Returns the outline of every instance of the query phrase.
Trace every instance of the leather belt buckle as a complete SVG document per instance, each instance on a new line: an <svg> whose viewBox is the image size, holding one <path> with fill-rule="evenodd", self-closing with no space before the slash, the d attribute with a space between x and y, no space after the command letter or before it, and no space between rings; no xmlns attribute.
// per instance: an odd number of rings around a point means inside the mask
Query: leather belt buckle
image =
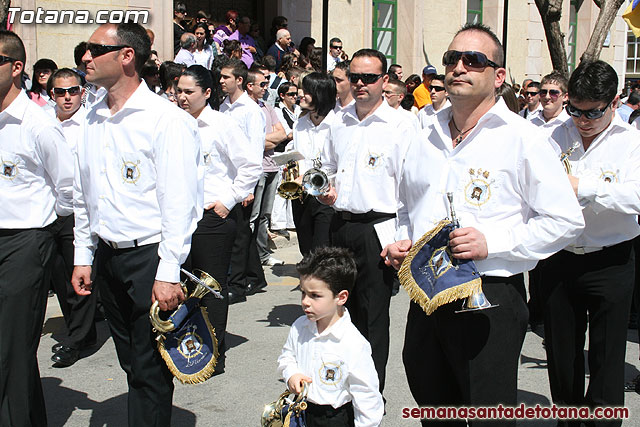
<svg viewBox="0 0 640 427"><path fill-rule="evenodd" d="M583 247L573 247L573 250L574 254L582 255L586 254L585 248Z"/></svg>
<svg viewBox="0 0 640 427"><path fill-rule="evenodd" d="M347 220L348 221L352 219L352 215L351 212L346 211L342 211L341 214L343 220Z"/></svg>

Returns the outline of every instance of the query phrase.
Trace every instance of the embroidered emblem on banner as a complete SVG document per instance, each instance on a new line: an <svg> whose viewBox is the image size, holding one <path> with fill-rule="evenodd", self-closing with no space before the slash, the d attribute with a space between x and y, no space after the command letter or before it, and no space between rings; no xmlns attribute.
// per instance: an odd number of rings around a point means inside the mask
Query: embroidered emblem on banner
<svg viewBox="0 0 640 427"><path fill-rule="evenodd" d="M490 179L490 172L479 169L475 170L473 169L469 169L470 181L465 188L465 198L467 203L478 207L486 203L491 197L491 186L494 182L494 180Z"/></svg>
<svg viewBox="0 0 640 427"><path fill-rule="evenodd" d="M140 172L139 165L140 161L135 162L137 163L127 161L123 161L123 163L121 171L124 182L134 184L139 180L140 176Z"/></svg>
<svg viewBox="0 0 640 427"><path fill-rule="evenodd" d="M448 246L444 246L435 250L432 255L429 261L428 265L434 277L438 279L452 267L456 267L452 264Z"/></svg>
<svg viewBox="0 0 640 427"><path fill-rule="evenodd" d="M179 344L178 348L183 357L187 359L190 359L200 354L203 343L202 339L196 332L197 327L194 323L187 332L179 338Z"/></svg>
<svg viewBox="0 0 640 427"><path fill-rule="evenodd" d="M369 154L366 166L371 169L376 169L380 164L382 159L382 155L375 153L373 153L369 152Z"/></svg>
<svg viewBox="0 0 640 427"><path fill-rule="evenodd" d="M17 175L19 170L17 164L14 163L9 161L2 160L2 164L1 165L2 169L2 173L1 175L4 179L11 180L15 179Z"/></svg>
<svg viewBox="0 0 640 427"><path fill-rule="evenodd" d="M611 171L607 171L601 170L601 174L600 178L604 181L609 183L614 182L616 183L619 182L618 177L617 171L615 172Z"/></svg>
<svg viewBox="0 0 640 427"><path fill-rule="evenodd" d="M320 380L325 384L330 385L335 385L341 380L342 376L341 366L335 363L328 362L323 364L319 371Z"/></svg>

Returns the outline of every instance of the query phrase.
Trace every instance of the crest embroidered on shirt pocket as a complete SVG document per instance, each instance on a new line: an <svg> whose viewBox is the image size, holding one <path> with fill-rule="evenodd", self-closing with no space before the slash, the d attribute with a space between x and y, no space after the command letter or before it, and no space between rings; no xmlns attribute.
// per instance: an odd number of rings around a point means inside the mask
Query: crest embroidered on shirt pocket
<svg viewBox="0 0 640 427"><path fill-rule="evenodd" d="M619 175L619 170L614 171L601 169L601 173L600 178L601 179L605 182L610 183L615 183L619 182L618 173Z"/></svg>
<svg viewBox="0 0 640 427"><path fill-rule="evenodd" d="M495 181L491 176L490 172L480 168L476 169L470 168L468 172L470 176L470 180L465 186L464 190L466 202L471 205L479 207L488 202L492 195L492 187Z"/></svg>
<svg viewBox="0 0 640 427"><path fill-rule="evenodd" d="M373 152L369 152L366 158L366 168L373 170L377 169L378 167L382 165L384 156L384 154L375 153Z"/></svg>
<svg viewBox="0 0 640 427"><path fill-rule="evenodd" d="M11 155L7 153L0 153L0 177L7 181L14 181L21 173L21 169L25 166L18 155Z"/></svg>
<svg viewBox="0 0 640 427"><path fill-rule="evenodd" d="M328 386L335 386L342 383L345 379L345 372L346 368L343 360L339 356L325 353L321 357L321 364L317 373L321 383Z"/></svg>
<svg viewBox="0 0 640 427"><path fill-rule="evenodd" d="M133 154L122 153L122 156L120 170L123 182L127 184L136 184L140 179L142 174L141 161Z"/></svg>

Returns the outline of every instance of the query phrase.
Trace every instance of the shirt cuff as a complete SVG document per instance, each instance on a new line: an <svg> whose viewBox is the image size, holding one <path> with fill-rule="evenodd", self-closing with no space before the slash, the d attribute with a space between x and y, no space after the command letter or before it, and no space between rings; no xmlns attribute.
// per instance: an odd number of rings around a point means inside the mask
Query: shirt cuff
<svg viewBox="0 0 640 427"><path fill-rule="evenodd" d="M227 197L225 196L220 198L220 202L230 211L234 208L236 204L243 200L238 201L232 196Z"/></svg>
<svg viewBox="0 0 640 427"><path fill-rule="evenodd" d="M283 379L288 386L288 382L291 377L296 374L303 374L303 372L299 369L297 365L296 366L292 366L286 367L283 371Z"/></svg>
<svg viewBox="0 0 640 427"><path fill-rule="evenodd" d="M579 179L577 196L579 200L584 199L593 200L596 195L599 182L598 178L592 177L584 177Z"/></svg>
<svg viewBox="0 0 640 427"><path fill-rule="evenodd" d="M406 240L410 240L408 226L406 225L399 225L397 230L396 231L395 236L395 240L397 241Z"/></svg>
<svg viewBox="0 0 640 427"><path fill-rule="evenodd" d="M88 247L75 247L74 252L74 265L79 266L91 266L93 262L93 254L94 254L92 249Z"/></svg>
<svg viewBox="0 0 640 427"><path fill-rule="evenodd" d="M173 263L160 259L156 275L155 280L167 282L171 283L175 283L180 282L180 265Z"/></svg>
<svg viewBox="0 0 640 427"><path fill-rule="evenodd" d="M511 241L511 236L509 230L502 229L494 228L496 229L486 230L478 229L485 237L488 254L487 258L491 258L494 256L510 252L512 248Z"/></svg>

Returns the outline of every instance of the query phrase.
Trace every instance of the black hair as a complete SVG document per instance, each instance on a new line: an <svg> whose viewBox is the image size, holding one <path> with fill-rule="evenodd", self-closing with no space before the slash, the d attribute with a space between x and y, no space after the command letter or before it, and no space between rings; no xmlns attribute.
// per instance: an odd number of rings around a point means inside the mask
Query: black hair
<svg viewBox="0 0 640 427"><path fill-rule="evenodd" d="M300 262L296 264L296 268L300 276L309 276L322 281L326 283L334 296L344 290L351 292L354 286L357 274L357 267L352 254L348 249L335 247L321 247L316 249L304 257Z"/></svg>
<svg viewBox="0 0 640 427"><path fill-rule="evenodd" d="M178 64L172 61L166 61L161 64L159 70L161 87L163 91L167 91L171 86L175 84L185 67L183 64Z"/></svg>
<svg viewBox="0 0 640 427"><path fill-rule="evenodd" d="M209 44L213 44L211 43L212 39L212 35L211 35L207 24L200 22L193 27L192 32L195 34L196 29L201 28L204 30L205 34L205 41L204 45Z"/></svg>
<svg viewBox="0 0 640 427"><path fill-rule="evenodd" d="M445 78L444 74L437 74L433 76L432 81L435 80L436 80L440 81L444 83Z"/></svg>
<svg viewBox="0 0 640 427"><path fill-rule="evenodd" d="M553 72L543 77L540 84L541 86L548 83L557 84L555 85L559 86L563 93L566 93L568 89L568 80L565 74L561 72L557 71L553 71Z"/></svg>
<svg viewBox="0 0 640 427"><path fill-rule="evenodd" d="M223 41L223 54L228 57L231 58L232 53L237 50L242 50L242 48L241 43L237 40L229 40L227 39Z"/></svg>
<svg viewBox="0 0 640 427"><path fill-rule="evenodd" d="M387 60L384 54L378 50L366 48L365 49L361 49L355 52L351 59L351 61L358 57L373 57L378 59L381 63L381 67L380 72L384 74L387 69Z"/></svg>
<svg viewBox="0 0 640 427"><path fill-rule="evenodd" d="M336 100L337 93L335 81L325 73L313 72L304 77L301 85L305 93L311 94L312 102L316 113L321 116L326 116L330 111L334 109Z"/></svg>
<svg viewBox="0 0 640 427"><path fill-rule="evenodd" d="M87 50L87 42L82 41L74 48L74 61L76 65L76 66L80 66L83 62L82 59Z"/></svg>
<svg viewBox="0 0 640 427"><path fill-rule="evenodd" d="M497 102L501 98L503 99L509 109L513 112L517 114L520 110L518 100L515 92L512 86L505 82L496 90L496 95L495 97Z"/></svg>
<svg viewBox="0 0 640 427"><path fill-rule="evenodd" d="M527 89L532 88L540 89L541 85L541 83L536 81L532 81L527 85Z"/></svg>
<svg viewBox="0 0 640 427"><path fill-rule="evenodd" d="M286 74L288 70L292 67L297 66L294 64L294 60L296 63L298 58L293 54L291 53L285 53L282 57L280 68L280 72L281 71Z"/></svg>
<svg viewBox="0 0 640 427"><path fill-rule="evenodd" d="M244 90L246 89L247 77L248 73L248 69L244 62L236 58L229 58L227 63L221 67L221 69L225 68L229 68L232 70L232 74L236 79L241 77L243 80L242 85Z"/></svg>
<svg viewBox="0 0 640 427"><path fill-rule="evenodd" d="M389 72L392 72L397 74L396 71L397 69L402 68L402 66L398 64L391 64L388 69Z"/></svg>
<svg viewBox="0 0 640 427"><path fill-rule="evenodd" d="M278 88L277 87L277 92L281 100L282 98L283 100L283 95L287 93L291 87L297 87L296 85L290 82L285 82L281 84L280 84Z"/></svg>
<svg viewBox="0 0 640 427"><path fill-rule="evenodd" d="M43 86L40 84L36 75L37 70L41 70L50 69L52 73L58 69L57 64L53 60L45 58L37 60L33 67L34 72L33 76L31 89L28 92L38 94L44 89L49 93L47 89L48 85ZM50 75L49 81L51 77Z"/></svg>
<svg viewBox="0 0 640 427"><path fill-rule="evenodd" d="M400 105L404 110L410 111L414 104L415 99L412 93L407 93L401 102Z"/></svg>
<svg viewBox="0 0 640 427"><path fill-rule="evenodd" d="M503 47L500 41L494 32L487 26L483 24L479 23L467 23L461 28L456 33L454 37L458 35L463 32L470 31L478 31L486 34L491 38L495 45L494 47L493 58L488 58L491 59L501 67L504 66L504 52Z"/></svg>
<svg viewBox="0 0 640 427"><path fill-rule="evenodd" d="M185 13L187 12L187 9L185 3L180 2L176 2L174 9L174 12Z"/></svg>
<svg viewBox="0 0 640 427"><path fill-rule="evenodd" d="M140 24L127 22L118 24L117 23L116 30L117 43L131 47L134 51L135 55L135 71L139 76L145 63L150 56L151 44L150 39L145 29Z"/></svg>
<svg viewBox="0 0 640 427"><path fill-rule="evenodd" d="M330 39L329 44L330 45L336 42L342 43L341 39L336 37ZM386 70L386 67L385 68Z"/></svg>
<svg viewBox="0 0 640 427"><path fill-rule="evenodd" d="M266 55L262 58L261 63L265 69L267 69L270 73L275 72L276 68L276 61L274 57L270 55Z"/></svg>
<svg viewBox="0 0 640 427"><path fill-rule="evenodd" d="M568 90L569 97L578 101L602 101L608 104L613 101L617 93L618 77L615 70L610 65L603 61L598 60L590 62L583 62L574 70L569 79Z"/></svg>
<svg viewBox="0 0 640 427"><path fill-rule="evenodd" d="M628 104L632 105L636 105L640 103L640 93L633 91L629 96L626 102Z"/></svg>
<svg viewBox="0 0 640 427"><path fill-rule="evenodd" d="M307 49L309 45L315 45L316 40L314 38L310 37L304 37L300 42L299 47L298 49L301 55L306 56L307 56Z"/></svg>
<svg viewBox="0 0 640 427"><path fill-rule="evenodd" d="M345 73L347 78L348 78L350 73L349 72L350 60L345 60L347 61L342 61L335 64L334 70L337 69L343 70Z"/></svg>
<svg viewBox="0 0 640 427"><path fill-rule="evenodd" d="M145 63L141 71L140 77L144 79L145 78L151 76L155 74L159 74L159 68L154 60L149 59Z"/></svg>
<svg viewBox="0 0 640 427"><path fill-rule="evenodd" d="M54 84L55 79L60 78L68 78L73 77L77 79L78 85L82 86L83 82L82 78L78 73L73 70L69 68L62 68L55 71L50 77L47 83L47 93L51 94Z"/></svg>
<svg viewBox="0 0 640 427"><path fill-rule="evenodd" d="M193 78L197 86L200 87L203 92L206 92L207 89L211 89L213 91L214 84L211 72L201 65L197 64L190 66L184 70L182 72L181 76L187 76ZM210 104L211 97L207 100L207 104Z"/></svg>
<svg viewBox="0 0 640 427"><path fill-rule="evenodd" d="M223 91L220 83L221 75L221 69L227 64L230 59L223 55L219 55L214 58L212 65L211 72L213 81L213 85L211 97L209 99L211 107L215 110L219 110L220 106L224 100L226 95Z"/></svg>
<svg viewBox="0 0 640 427"><path fill-rule="evenodd" d="M22 41L18 35L11 31L5 30L0 30L0 47L5 55L23 63L23 70L24 68L24 64L26 60L26 51L24 45Z"/></svg>
<svg viewBox="0 0 640 427"><path fill-rule="evenodd" d="M261 70L261 67L257 64L253 64L247 73L246 84L251 83L253 83L252 84L256 82L256 77L259 76L263 76L263 74ZM245 88L246 90L246 86L245 84Z"/></svg>

